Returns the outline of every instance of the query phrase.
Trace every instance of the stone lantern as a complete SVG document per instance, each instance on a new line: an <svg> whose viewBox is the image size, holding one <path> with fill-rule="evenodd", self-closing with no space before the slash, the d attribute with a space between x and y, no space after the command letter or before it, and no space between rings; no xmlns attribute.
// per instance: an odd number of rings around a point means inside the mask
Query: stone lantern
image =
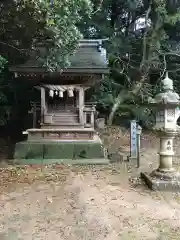
<svg viewBox="0 0 180 240"><path fill-rule="evenodd" d="M178 107L180 104L180 98L178 94L174 92L173 81L169 78L167 72L165 79L161 81L162 87L162 92L156 95L155 98L150 100L150 104L156 108L156 123L154 129L159 132L160 140L159 163L159 167L150 174L145 173L141 173L141 176L149 187L154 190L169 190L169 191L173 190L177 191L180 190L180 173L176 172L172 165L174 156L173 145L173 140L178 132L179 128L177 125L177 120L180 116L180 112Z"/></svg>

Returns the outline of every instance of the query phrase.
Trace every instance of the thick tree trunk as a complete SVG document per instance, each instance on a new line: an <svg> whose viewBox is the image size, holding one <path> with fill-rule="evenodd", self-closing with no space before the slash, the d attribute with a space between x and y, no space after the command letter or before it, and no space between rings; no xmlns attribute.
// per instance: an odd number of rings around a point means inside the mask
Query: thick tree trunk
<svg viewBox="0 0 180 240"><path fill-rule="evenodd" d="M121 104L125 101L125 96L121 93L123 92L120 92L117 97L113 106L111 110L111 112L108 118L107 124L110 125L112 125L113 120L116 112Z"/></svg>
<svg viewBox="0 0 180 240"><path fill-rule="evenodd" d="M112 125L115 114L120 106L131 94L136 95L137 95L141 88L146 78L147 77L143 76L140 81L135 84L134 85L132 89L130 90L129 90L125 95L124 90L119 93L112 108L111 112L108 118L107 124L110 125Z"/></svg>

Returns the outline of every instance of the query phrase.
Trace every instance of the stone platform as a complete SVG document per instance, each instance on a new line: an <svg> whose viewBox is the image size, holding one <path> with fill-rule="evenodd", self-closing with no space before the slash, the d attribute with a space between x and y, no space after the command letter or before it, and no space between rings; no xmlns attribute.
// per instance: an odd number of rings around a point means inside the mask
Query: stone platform
<svg viewBox="0 0 180 240"><path fill-rule="evenodd" d="M108 164L109 162L106 152L100 140L98 141L79 141L81 140L73 141L63 140L59 141L55 140L40 140L38 141L26 141L17 143L15 149L14 158L16 163L25 164L51 164L55 163L76 164Z"/></svg>
<svg viewBox="0 0 180 240"><path fill-rule="evenodd" d="M28 141L34 141L47 140L51 141L56 140L72 140L70 141L79 140L84 141L88 140L92 140L92 141L96 140L96 136L95 132L93 128L76 128L69 127L65 128L42 128L38 129L34 128L26 130L27 131L23 133L26 133L28 136Z"/></svg>
<svg viewBox="0 0 180 240"><path fill-rule="evenodd" d="M145 173L141 173L141 177L145 182L150 189L156 191L165 191L176 192L180 192L180 175L175 173L175 174L174 178L173 176L168 178L160 178L154 175L153 174L152 172L151 174Z"/></svg>

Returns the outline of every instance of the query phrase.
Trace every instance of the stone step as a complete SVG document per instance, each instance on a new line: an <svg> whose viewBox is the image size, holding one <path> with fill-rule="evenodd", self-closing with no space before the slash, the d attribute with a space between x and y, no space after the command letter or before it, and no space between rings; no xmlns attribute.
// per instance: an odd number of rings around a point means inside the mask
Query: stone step
<svg viewBox="0 0 180 240"><path fill-rule="evenodd" d="M70 116L72 117L60 116L61 117L54 116L56 117L52 117L52 122L64 122L64 123L68 122L73 123L73 122L77 122L80 120L76 117L74 117Z"/></svg>
<svg viewBox="0 0 180 240"><path fill-rule="evenodd" d="M79 121L79 119L69 119L71 118L67 119L62 119L64 118L60 119L56 119L58 118L54 119L52 117L52 123L57 123L61 122L61 123L65 122L64 123L68 122L69 123L78 123Z"/></svg>
<svg viewBox="0 0 180 240"><path fill-rule="evenodd" d="M78 112L74 111L75 112L71 111L63 111L59 110L59 111L48 112L47 114L54 115L78 115Z"/></svg>
<svg viewBox="0 0 180 240"><path fill-rule="evenodd" d="M78 125L79 125L79 122L76 120L53 120L54 125L67 125L65 124L72 125L70 124L75 125L73 124Z"/></svg>
<svg viewBox="0 0 180 240"><path fill-rule="evenodd" d="M64 115L58 115L60 116L55 115L57 116L52 116L52 118L60 118L58 119L62 118L65 119L66 118L70 118L75 119L79 117L75 115L66 115L68 116Z"/></svg>
<svg viewBox="0 0 180 240"><path fill-rule="evenodd" d="M65 127L67 130L68 127L73 128L77 128L78 127L82 128L85 126L78 124L80 123L69 123L65 122L67 123L59 123L58 125L56 124L41 124L41 128L43 129L48 128L46 129L58 128L56 129L60 128L64 129Z"/></svg>
<svg viewBox="0 0 180 240"><path fill-rule="evenodd" d="M64 113L60 114L52 114L53 117L56 117L54 116L59 117L72 117L70 116L74 117L78 117L78 114L74 113L75 114L71 113Z"/></svg>
<svg viewBox="0 0 180 240"><path fill-rule="evenodd" d="M68 125L69 126L73 125L77 125L78 127L79 123L77 122L69 122L65 121L67 122L63 121L65 122L54 122L54 124L58 126L59 125L63 126Z"/></svg>
<svg viewBox="0 0 180 240"><path fill-rule="evenodd" d="M66 128L49 128L33 129L29 129L26 131L28 134L28 140L38 140L42 139L47 140L87 140L93 140L94 134L94 129L84 129L81 127L76 126L76 128L71 128L71 126L66 126Z"/></svg>
<svg viewBox="0 0 180 240"><path fill-rule="evenodd" d="M36 132L34 133L39 132L47 132L45 131L50 132L92 132L96 131L92 128L79 128L75 127L77 128L71 128L73 129L69 128L64 129L66 128L61 129L63 128L56 128L58 129L54 128L46 129L35 128L27 129L27 132Z"/></svg>

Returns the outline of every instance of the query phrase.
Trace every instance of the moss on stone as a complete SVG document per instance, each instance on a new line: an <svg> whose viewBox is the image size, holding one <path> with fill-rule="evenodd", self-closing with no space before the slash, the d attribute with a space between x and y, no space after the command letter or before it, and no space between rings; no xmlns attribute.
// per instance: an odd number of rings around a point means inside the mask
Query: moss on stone
<svg viewBox="0 0 180 240"><path fill-rule="evenodd" d="M25 160L26 164L36 163L36 161L38 165L40 163L49 164L52 162L60 162L61 160L76 161L76 159L88 160L93 159L101 159L105 158L104 154L104 150L103 146L99 143L71 142L34 142L36 141L31 142L25 141L27 142L20 142L16 144L14 156L15 160Z"/></svg>
<svg viewBox="0 0 180 240"><path fill-rule="evenodd" d="M35 142L31 143L27 142L20 142L16 144L14 158L17 159L22 159L20 158L29 159L38 158L42 159L43 157L43 145L39 142Z"/></svg>
<svg viewBox="0 0 180 240"><path fill-rule="evenodd" d="M72 159L73 157L74 148L74 144L70 143L62 143L56 142L58 143L52 143L44 144L44 159L56 159L60 158L67 159Z"/></svg>
<svg viewBox="0 0 180 240"><path fill-rule="evenodd" d="M104 158L103 149L103 145L102 147L100 143L78 143L74 145L74 158L76 159L81 158L85 158L89 159L94 158Z"/></svg>

